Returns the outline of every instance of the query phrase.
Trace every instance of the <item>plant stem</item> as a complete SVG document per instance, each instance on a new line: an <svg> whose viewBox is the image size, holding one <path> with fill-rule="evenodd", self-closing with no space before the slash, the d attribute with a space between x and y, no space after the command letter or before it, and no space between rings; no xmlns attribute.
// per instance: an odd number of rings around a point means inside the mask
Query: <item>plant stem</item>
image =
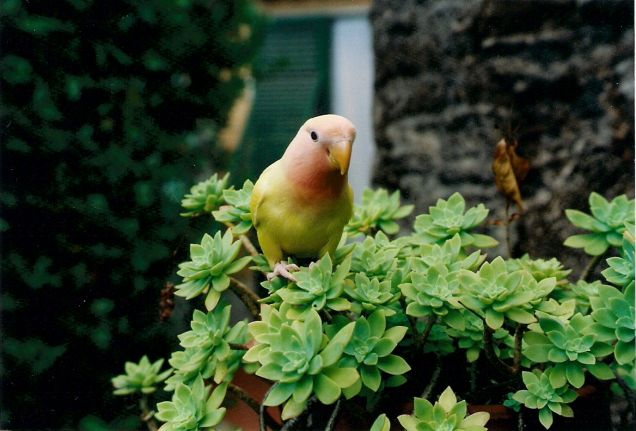
<svg viewBox="0 0 636 431"><path fill-rule="evenodd" d="M635 396L634 391L630 388L622 377L618 375L618 374L614 369L614 374L617 383L623 392L627 401L628 401L629 405L633 407L630 408L634 408L634 401Z"/></svg>
<svg viewBox="0 0 636 431"><path fill-rule="evenodd" d="M248 346L244 344L232 343L228 343L231 349L236 350L249 350L249 348Z"/></svg>
<svg viewBox="0 0 636 431"><path fill-rule="evenodd" d="M242 401L255 411L256 413L260 414L260 404L250 396L238 386L234 384L230 383L228 386L228 390L236 397Z"/></svg>
<svg viewBox="0 0 636 431"><path fill-rule="evenodd" d="M484 349L486 357L491 363L503 376L507 376L516 374L514 368L502 361L497 355L494 350L494 346L493 337L494 332L491 328L484 324Z"/></svg>
<svg viewBox="0 0 636 431"><path fill-rule="evenodd" d="M510 218L509 213L510 202L506 199L505 212L505 235L506 245L508 253L508 257L512 259L512 253L511 238L510 240L511 235L510 228L511 222Z"/></svg>
<svg viewBox="0 0 636 431"><path fill-rule="evenodd" d="M586 280L590 275L602 257L602 255L598 255L591 258L579 277L580 282L581 281L586 281Z"/></svg>
<svg viewBox="0 0 636 431"><path fill-rule="evenodd" d="M420 343L420 347L422 347L426 341L431 332L432 329L438 318L439 317L435 314L432 315L428 317L426 326L421 336Z"/></svg>
<svg viewBox="0 0 636 431"><path fill-rule="evenodd" d="M260 318L260 306L259 302L260 298L246 285L237 279L231 276L231 287L234 292L240 299L245 305L256 321Z"/></svg>
<svg viewBox="0 0 636 431"><path fill-rule="evenodd" d="M311 407L315 400L315 397L312 396L307 402L306 408L301 414L286 421L284 423L280 431L292 431L296 425L300 423L302 419L306 419L308 412L311 408Z"/></svg>
<svg viewBox="0 0 636 431"><path fill-rule="evenodd" d="M442 366L441 361L438 356L436 367L432 374L429 382L423 392L421 398L427 399L430 397L431 393L438 381L441 374Z"/></svg>
<svg viewBox="0 0 636 431"><path fill-rule="evenodd" d="M328 422L325 428L325 431L333 431L339 411L341 402L341 399L339 398L336 403Z"/></svg>
<svg viewBox="0 0 636 431"><path fill-rule="evenodd" d="M249 238L245 235L243 234L238 236L241 241L243 246L248 253L252 256L258 256L259 254L256 248Z"/></svg>
<svg viewBox="0 0 636 431"><path fill-rule="evenodd" d="M266 408L263 403L261 403L258 410L259 418L259 431L266 431L266 416L268 416L266 410ZM266 399L274 387L272 384L263 397L263 401Z"/></svg>
<svg viewBox="0 0 636 431"><path fill-rule="evenodd" d="M477 379L477 374L476 361L470 363L469 368L469 377L470 389L470 393L474 393L476 391Z"/></svg>
<svg viewBox="0 0 636 431"><path fill-rule="evenodd" d="M518 426L518 431L523 431L525 428L523 417L523 411L521 408L520 411L518 413L518 421L517 428Z"/></svg>
<svg viewBox="0 0 636 431"><path fill-rule="evenodd" d="M262 404L260 404L243 390L243 389L236 385L229 383L228 388L229 392L237 398L242 401L247 405L259 415L259 422L263 424L263 431L266 423L271 429L278 429L277 423L274 420L267 412Z"/></svg>
<svg viewBox="0 0 636 431"><path fill-rule="evenodd" d="M158 427L156 422L154 418L154 412L149 409L148 404L148 397L145 393L140 400L140 408L142 413L141 416L142 421L144 421L149 431L157 431Z"/></svg>
<svg viewBox="0 0 636 431"><path fill-rule="evenodd" d="M522 340L523 334L525 330L525 325L519 323L516 329L515 328L514 348L513 365L512 370L514 374L518 374L520 370L521 365L521 354Z"/></svg>

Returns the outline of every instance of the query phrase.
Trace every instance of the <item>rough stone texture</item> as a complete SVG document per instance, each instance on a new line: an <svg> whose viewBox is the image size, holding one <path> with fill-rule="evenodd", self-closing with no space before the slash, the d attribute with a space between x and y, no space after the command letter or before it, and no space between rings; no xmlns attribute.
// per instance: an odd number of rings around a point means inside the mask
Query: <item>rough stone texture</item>
<svg viewBox="0 0 636 431"><path fill-rule="evenodd" d="M528 211L515 226L512 233L516 254L528 252L534 257L560 256L563 263L580 271L586 260L584 253L561 246L563 240L574 232L563 215L564 208L587 209L587 195L595 190L610 198L622 193L634 195L634 148L633 1L572 1L376 0L371 10L376 60L374 123L378 152L373 183L398 190L422 212L440 198L459 190L471 205L482 201L493 211L490 218L503 218L505 202L495 189L490 163L494 147L503 134L514 130L520 144L519 153L531 161L531 170L521 189ZM504 229L492 227L491 233L502 240Z"/></svg>

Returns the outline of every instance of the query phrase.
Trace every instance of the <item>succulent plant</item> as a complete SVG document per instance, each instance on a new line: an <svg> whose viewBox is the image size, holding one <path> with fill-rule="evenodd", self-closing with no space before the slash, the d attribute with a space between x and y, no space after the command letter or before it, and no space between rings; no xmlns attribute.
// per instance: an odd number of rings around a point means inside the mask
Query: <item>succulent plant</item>
<svg viewBox="0 0 636 431"><path fill-rule="evenodd" d="M216 221L229 225L234 235L241 235L247 233L253 227L251 210L249 206L254 184L247 179L240 190L236 190L228 189L223 192L223 199L229 205L224 205L212 213Z"/></svg>
<svg viewBox="0 0 636 431"><path fill-rule="evenodd" d="M248 362L258 362L260 366L255 374L276 382L262 404L269 406L274 406L285 403L282 413L283 420L299 415L306 407L308 399L313 393L322 404L332 404L340 397L343 388L349 387L359 379L359 375L355 368L341 367L337 364L354 331L355 323L351 322L342 328L329 339L323 335L322 322L317 312L310 308L303 321L297 320L290 321L266 304L262 313L263 321L249 323L249 329L257 343L245 355L243 359Z"/></svg>
<svg viewBox="0 0 636 431"><path fill-rule="evenodd" d="M486 262L480 268L478 273L462 270L459 277L464 293L461 300L462 304L476 313L484 317L487 325L491 328L496 330L502 326L505 317L522 324L528 324L536 321L532 311L536 303L546 296L554 289L556 282L554 278L544 279L538 282L525 269L512 272L507 271L505 261L499 256L490 263Z"/></svg>
<svg viewBox="0 0 636 431"><path fill-rule="evenodd" d="M456 348L453 339L448 335L452 329L446 325L437 323L432 326L432 327L422 348L422 352L427 353L432 353L440 357L448 355L456 351ZM425 330L427 322L421 321L417 321L416 325L418 333L422 334Z"/></svg>
<svg viewBox="0 0 636 431"><path fill-rule="evenodd" d="M636 336L634 289L633 283L623 292L611 286L600 285L597 296L590 298L592 310L591 315L595 322L587 330L590 334L594 334L599 341L609 343L614 346L614 356L619 364L624 365L633 363L636 356L634 342Z"/></svg>
<svg viewBox="0 0 636 431"><path fill-rule="evenodd" d="M524 345L522 349L522 354L532 361L538 363L555 363L550 376L550 383L556 388L563 387L568 382L576 388L582 387L585 380L585 368L597 378L606 379L613 377L611 371L606 363L596 360L612 353L611 346L598 340L596 336L590 332L589 328L593 322L592 317L576 314L568 322L548 316L542 316L539 320L540 332L534 330L526 332L523 337Z"/></svg>
<svg viewBox="0 0 636 431"><path fill-rule="evenodd" d="M394 326L387 329L385 315L382 310L376 310L368 318L360 317L355 321L355 328L351 338L344 349L342 358L339 363L341 367L356 368L360 375L360 379L356 381L354 385L345 389L344 393L349 398L359 393L363 385L375 393L379 388L382 380L381 372L398 377L411 369L403 358L392 353L407 332L407 326ZM337 328L340 325L333 325ZM347 322L347 318L342 318Z"/></svg>
<svg viewBox="0 0 636 431"><path fill-rule="evenodd" d="M372 233L381 230L390 235L398 232L399 226L395 220L401 219L409 215L412 211L414 207L413 205L400 206L400 193L396 191L390 195L385 189L372 190L367 188L363 191L362 198L362 204L354 206L354 213L351 219L345 228L345 232L351 235Z"/></svg>
<svg viewBox="0 0 636 431"><path fill-rule="evenodd" d="M513 395L513 399L528 408L539 410L539 419L541 423L546 429L550 428L553 422L553 413L567 417L573 417L573 412L571 408L568 404L576 399L576 392L571 389L567 386L554 387L551 382L553 380L551 376L554 370L549 368L544 371L536 370L532 372L522 371L522 379L526 388L518 391Z"/></svg>
<svg viewBox="0 0 636 431"><path fill-rule="evenodd" d="M177 383L191 384L194 379L200 374L204 378L213 378L216 383L230 380L240 363L243 352L239 350L232 350L229 344L244 344L248 339L246 322L240 321L233 326L229 325L231 307L228 305L222 308L218 307L206 314L199 310L194 311L191 326L191 330L180 335L181 346L186 350L174 352L169 362L175 369L174 375L166 381L166 390L173 390Z"/></svg>
<svg viewBox="0 0 636 431"><path fill-rule="evenodd" d="M370 279L363 273L355 273L354 283L345 285L345 292L351 300L351 310L358 315L364 312L370 313L378 309L383 310L386 316L394 315L396 312L391 306L398 300L400 296L399 292L394 292L390 280L386 280L380 281L376 276Z"/></svg>
<svg viewBox="0 0 636 431"><path fill-rule="evenodd" d="M442 393L435 405L423 398L414 398L414 410L412 415L399 415L398 420L406 431L487 431L485 425L489 419L489 414L485 412L479 412L466 416L467 412L466 400L458 402L454 393L449 386Z"/></svg>
<svg viewBox="0 0 636 431"><path fill-rule="evenodd" d="M575 300L575 311L586 315L590 309L590 303L589 298L598 295L598 288L604 284L597 280L590 282L583 280L579 280L574 284L570 284L556 288L551 295L560 302L563 302L571 299Z"/></svg>
<svg viewBox="0 0 636 431"><path fill-rule="evenodd" d="M301 319L311 310L320 310L324 308L339 311L349 310L352 304L342 296L352 260L348 258L333 271L332 261L329 254L325 254L319 261L309 268L303 268L295 273L297 281L277 290L275 294L282 299L281 311L290 319Z"/></svg>
<svg viewBox="0 0 636 431"><path fill-rule="evenodd" d="M634 200L630 200L624 195L620 195L609 202L602 196L594 192L589 196L589 204L592 215L576 210L566 210L566 216L575 226L591 232L584 234L575 235L566 239L564 245L575 248L583 248L589 255L602 255L611 246L617 247L621 246L626 223L634 224Z"/></svg>
<svg viewBox="0 0 636 431"><path fill-rule="evenodd" d="M210 213L221 206L224 202L223 194L229 179L229 174L227 174L220 179L217 174L213 174L210 178L195 185L190 189L190 193L185 195L180 205L187 211L181 214L183 217L191 217L206 213Z"/></svg>
<svg viewBox="0 0 636 431"><path fill-rule="evenodd" d="M538 282L544 279L554 277L558 284L567 284L567 277L572 271L568 269L564 269L562 264L555 258L547 260L541 259L531 259L529 255L525 254L521 258L506 260L508 271L512 272L517 270L524 269L528 271L535 279Z"/></svg>
<svg viewBox="0 0 636 431"><path fill-rule="evenodd" d="M462 306L460 302L460 284L456 273L449 273L445 266L438 265L428 269L426 274L414 271L411 275L411 282L399 285L407 303L406 314L415 317L424 317L433 315L444 317L444 321L454 329L464 330L464 320L461 312Z"/></svg>
<svg viewBox="0 0 636 431"><path fill-rule="evenodd" d="M160 372L164 360L160 359L152 363L149 361L148 357L144 355L141 359L139 363L129 362L125 362L125 374L119 375L111 379L113 385L115 389L113 392L116 395L126 395L138 392L145 394L155 393L157 385L163 381L172 373L172 369Z"/></svg>
<svg viewBox="0 0 636 431"><path fill-rule="evenodd" d="M428 268L438 265L446 267L450 273L454 273L462 269L473 270L477 268L483 263L485 257L478 250L467 256L463 251L461 239L459 234L455 234L453 237L445 241L441 244L424 244L415 249L413 254L410 258L410 265L412 270L416 272L426 272Z"/></svg>
<svg viewBox="0 0 636 431"><path fill-rule="evenodd" d="M445 328L445 332L448 336L457 341L457 345L464 351L468 362L474 362L479 358L484 346L484 321L472 313L465 310L461 312L464 323L464 329L460 330L451 327ZM512 355L506 355L501 352L499 346L510 346L514 343L511 334L502 328L500 328L493 332L494 347L496 354L501 357L508 357Z"/></svg>
<svg viewBox="0 0 636 431"><path fill-rule="evenodd" d="M190 299L204 293L206 294L205 305L209 311L215 308L222 294L229 286L231 281L229 276L243 269L251 259L248 255L237 259L241 245L239 241L233 242L233 235L228 229L222 237L218 231L213 238L209 234L204 234L201 244L190 244L190 256L191 260L180 264L177 274L183 277L183 283L176 286L176 295Z"/></svg>
<svg viewBox="0 0 636 431"><path fill-rule="evenodd" d="M488 211L482 203L465 212L465 201L459 193L454 193L448 200L438 199L436 205L429 208L429 214L420 215L416 218L414 226L415 234L418 238L426 242L440 244L456 234L460 235L462 247L488 248L496 246L498 242L490 236L470 232L470 230L482 223L488 215Z"/></svg>
<svg viewBox="0 0 636 431"><path fill-rule="evenodd" d="M220 406L224 399L227 388L227 383L217 386L208 397L206 394L208 389L205 387L202 376L198 376L190 386L178 384L172 397L172 401L161 402L157 404L158 411L154 417L164 422L158 431L187 431L210 430L221 422L225 414L226 408Z"/></svg>
<svg viewBox="0 0 636 431"><path fill-rule="evenodd" d="M384 233L379 232L373 237L367 237L364 241L355 244L351 256L352 261L351 266L351 272L362 273L369 277L377 276L385 278L387 274L396 269L396 257L401 249L392 245Z"/></svg>

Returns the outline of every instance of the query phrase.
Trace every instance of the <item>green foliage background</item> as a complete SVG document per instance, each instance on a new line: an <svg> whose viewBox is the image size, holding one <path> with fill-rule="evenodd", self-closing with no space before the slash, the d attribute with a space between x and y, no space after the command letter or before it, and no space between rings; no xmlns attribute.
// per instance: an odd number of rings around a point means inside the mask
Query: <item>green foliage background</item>
<svg viewBox="0 0 636 431"><path fill-rule="evenodd" d="M188 222L179 218L179 200L198 176L223 168L225 156L215 143L215 133L225 123L228 110L244 85L239 70L252 60L261 36L261 20L249 0L195 0L109 1L87 0L33 1L5 0L0 5L0 41L2 178L0 227L2 232L2 346L0 428L124 429L138 425L136 408L129 399L113 400L109 380L125 360L148 353L152 360L168 355L184 322L172 322L173 328L160 327L157 307L159 292L187 245L200 235L200 230L184 238ZM120 411L129 413L128 419L116 416Z"/></svg>

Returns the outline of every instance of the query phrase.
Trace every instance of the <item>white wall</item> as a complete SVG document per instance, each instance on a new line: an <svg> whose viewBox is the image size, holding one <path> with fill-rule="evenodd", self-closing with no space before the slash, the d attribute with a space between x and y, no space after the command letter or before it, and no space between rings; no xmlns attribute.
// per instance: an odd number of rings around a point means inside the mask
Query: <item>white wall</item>
<svg viewBox="0 0 636 431"><path fill-rule="evenodd" d="M332 32L331 99L333 113L347 117L357 126L357 136L353 149L349 174L349 181L354 191L355 199L359 203L363 189L370 185L372 164L374 159L375 147L373 133L372 113L374 69L371 28L367 15L336 17Z"/></svg>

